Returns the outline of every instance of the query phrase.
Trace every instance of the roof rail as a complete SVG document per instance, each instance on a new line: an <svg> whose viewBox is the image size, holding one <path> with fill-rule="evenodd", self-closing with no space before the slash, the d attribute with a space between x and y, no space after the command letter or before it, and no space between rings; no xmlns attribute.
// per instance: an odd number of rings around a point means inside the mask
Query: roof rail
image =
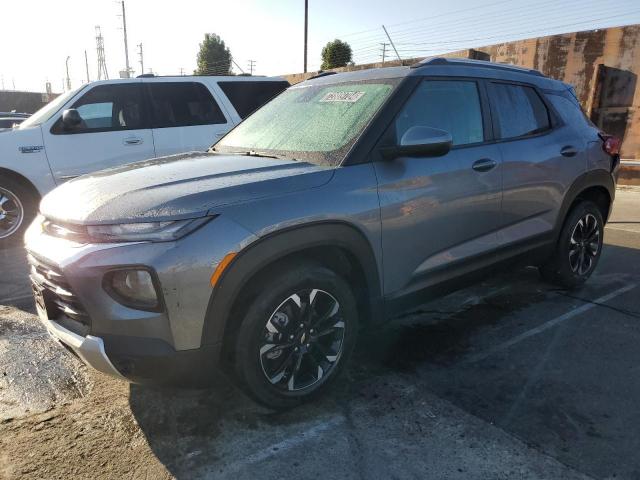
<svg viewBox="0 0 640 480"><path fill-rule="evenodd" d="M478 67L500 70L512 71L544 77L542 73L537 70L531 69L503 63L489 62L490 61L456 58L452 58L438 57L424 60L414 64L410 68L420 68L426 66L444 65L453 66Z"/></svg>
<svg viewBox="0 0 640 480"><path fill-rule="evenodd" d="M332 71L320 71L315 75L308 78L307 80L314 79L330 75L336 74L338 72Z"/></svg>

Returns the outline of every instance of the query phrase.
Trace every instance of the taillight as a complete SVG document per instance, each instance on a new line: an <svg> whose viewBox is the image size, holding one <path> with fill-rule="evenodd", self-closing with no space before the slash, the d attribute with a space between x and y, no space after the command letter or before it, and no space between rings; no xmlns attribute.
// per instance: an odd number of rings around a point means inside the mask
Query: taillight
<svg viewBox="0 0 640 480"><path fill-rule="evenodd" d="M619 155L621 146L621 139L615 136L601 133L599 135L603 142L603 149L608 155L615 156Z"/></svg>

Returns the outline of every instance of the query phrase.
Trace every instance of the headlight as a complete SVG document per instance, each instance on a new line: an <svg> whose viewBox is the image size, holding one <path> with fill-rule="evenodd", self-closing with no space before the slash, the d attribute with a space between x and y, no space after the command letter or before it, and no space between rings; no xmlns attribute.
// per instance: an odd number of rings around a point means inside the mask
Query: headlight
<svg viewBox="0 0 640 480"><path fill-rule="evenodd" d="M160 306L155 283L151 273L147 269L135 268L110 271L105 274L103 286L109 295L121 304L134 308L153 311L159 310Z"/></svg>
<svg viewBox="0 0 640 480"><path fill-rule="evenodd" d="M91 241L101 242L140 241L169 241L178 239L187 235L203 225L215 217L200 217L202 218L172 221L101 225L87 226L87 234Z"/></svg>

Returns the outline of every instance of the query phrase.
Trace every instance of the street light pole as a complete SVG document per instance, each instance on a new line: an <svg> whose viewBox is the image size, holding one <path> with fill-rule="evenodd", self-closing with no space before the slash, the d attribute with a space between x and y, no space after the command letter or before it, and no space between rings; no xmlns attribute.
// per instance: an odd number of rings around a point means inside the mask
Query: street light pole
<svg viewBox="0 0 640 480"><path fill-rule="evenodd" d="M304 30L304 73L308 72L307 71L307 53L308 31L308 0L305 0L305 7Z"/></svg>
<svg viewBox="0 0 640 480"><path fill-rule="evenodd" d="M69 68L68 63L70 59L70 56L67 56L65 63L66 69L66 81L67 91L70 91L71 89L71 83L69 75Z"/></svg>

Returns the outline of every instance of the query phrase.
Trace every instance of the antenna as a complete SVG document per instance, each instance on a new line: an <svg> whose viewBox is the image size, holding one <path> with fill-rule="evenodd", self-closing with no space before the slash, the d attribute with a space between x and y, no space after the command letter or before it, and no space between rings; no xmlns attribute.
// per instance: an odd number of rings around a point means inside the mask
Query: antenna
<svg viewBox="0 0 640 480"><path fill-rule="evenodd" d="M98 80L105 79L109 79L106 65L106 61L104 47L104 40L101 31L100 26L95 26L96 36L96 44L98 64Z"/></svg>

